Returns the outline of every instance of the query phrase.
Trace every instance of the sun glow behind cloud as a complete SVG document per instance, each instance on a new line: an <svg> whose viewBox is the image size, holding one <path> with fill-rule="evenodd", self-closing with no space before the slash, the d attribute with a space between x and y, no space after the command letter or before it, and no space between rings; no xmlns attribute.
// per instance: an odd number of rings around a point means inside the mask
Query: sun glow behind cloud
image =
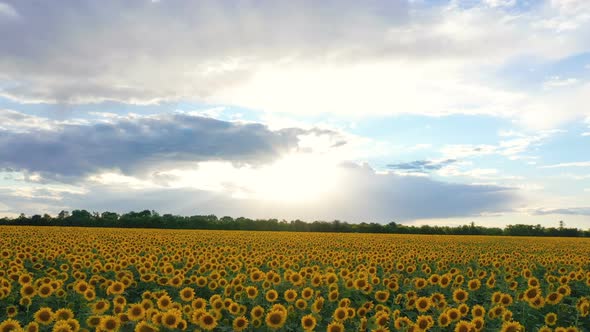
<svg viewBox="0 0 590 332"><path fill-rule="evenodd" d="M153 189L158 188L181 189L194 189L220 193L238 199L249 199L287 203L299 203L313 201L318 202L325 196L336 193L342 180L342 173L338 165L339 161L329 156L311 153L292 153L271 164L256 167L249 165L238 165L223 161L210 161L195 163L190 167L162 170L152 174L146 179L123 175L115 172L106 172L89 176L88 181L107 186L118 186L123 185L133 189Z"/></svg>

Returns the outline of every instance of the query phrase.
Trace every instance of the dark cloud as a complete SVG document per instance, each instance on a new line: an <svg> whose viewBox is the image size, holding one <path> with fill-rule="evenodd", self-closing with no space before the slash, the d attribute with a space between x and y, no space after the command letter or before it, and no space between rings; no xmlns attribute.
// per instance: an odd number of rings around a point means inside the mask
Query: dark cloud
<svg viewBox="0 0 590 332"><path fill-rule="evenodd" d="M297 147L299 134L314 134L318 135L335 133L318 129L306 130L291 128L273 131L261 124L228 122L209 118L178 114L169 114L150 117L124 118L109 123L73 124L60 125L46 130L34 129L18 132L0 128L0 169L7 168L41 173L45 176L54 177L76 177L105 169L118 169L126 173L136 171L147 165L173 162L177 163L210 160L221 160L239 163L258 164L268 162Z"/></svg>
<svg viewBox="0 0 590 332"><path fill-rule="evenodd" d="M590 216L590 207L575 207L571 208L567 208L549 209L537 209L533 211L534 216L535 215L550 215L554 214L571 215L575 215Z"/></svg>
<svg viewBox="0 0 590 332"><path fill-rule="evenodd" d="M442 161L424 160L419 160L405 163L389 164L386 166L390 169L403 171L425 173L429 173L427 172L438 170L450 164L457 162L457 159L447 159Z"/></svg>

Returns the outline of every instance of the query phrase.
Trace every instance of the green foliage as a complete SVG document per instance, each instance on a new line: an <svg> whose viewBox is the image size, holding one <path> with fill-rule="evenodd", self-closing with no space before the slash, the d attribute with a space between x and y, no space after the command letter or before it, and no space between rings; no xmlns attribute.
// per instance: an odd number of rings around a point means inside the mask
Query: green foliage
<svg viewBox="0 0 590 332"><path fill-rule="evenodd" d="M269 231L326 232L351 233L425 234L436 235L494 235L529 236L590 237L590 230L585 231L575 228L565 228L562 221L559 228L520 224L510 225L504 228L476 226L472 221L469 225L456 226L452 227L448 226L412 225L404 225L394 222L383 224L373 222L351 223L335 220L331 222L322 221L306 222L299 220L290 221L274 219L251 219L243 217L235 218L228 216L219 218L214 215L205 215L183 216L168 214L161 215L154 210L133 211L123 214L112 212L92 213L86 210L75 210L71 211L61 211L56 217L52 217L47 214L28 217L23 214L14 218L0 218L0 225L62 226L93 227L182 229L246 230Z"/></svg>

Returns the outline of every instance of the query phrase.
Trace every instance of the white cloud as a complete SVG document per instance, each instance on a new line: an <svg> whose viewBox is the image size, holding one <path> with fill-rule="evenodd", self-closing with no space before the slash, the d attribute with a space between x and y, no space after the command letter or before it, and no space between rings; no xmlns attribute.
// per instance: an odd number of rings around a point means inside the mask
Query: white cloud
<svg viewBox="0 0 590 332"><path fill-rule="evenodd" d="M546 140L557 134L566 132L564 130L556 129L540 130L534 134L528 134L515 131L500 131L497 136L504 137L508 137L511 139L501 140L497 145L485 144L480 145L464 144L453 144L444 146L440 151L445 157L450 158L462 159L495 154L503 156L511 160L518 160L535 159L537 157L523 154L532 148L540 145Z"/></svg>
<svg viewBox="0 0 590 332"><path fill-rule="evenodd" d="M19 16L18 12L10 5L6 3L0 2L0 20L3 18L7 18L11 19L18 18Z"/></svg>
<svg viewBox="0 0 590 332"><path fill-rule="evenodd" d="M516 0L483 0L483 3L491 7L512 7L516 4Z"/></svg>
<svg viewBox="0 0 590 332"><path fill-rule="evenodd" d="M501 8L512 5L513 1L488 0L483 5L461 6L454 3L428 6L420 2L387 2L369 5L364 2L275 2L270 6L261 7L243 4L237 9L230 9L222 2L200 2L184 4L164 1L157 3L123 3L112 1L89 2L86 6L70 3L67 11L58 5L33 5L15 1L13 5L30 24L25 27L15 23L1 30L0 80L6 82L0 95L21 101L67 103L85 103L114 100L132 103L150 103L169 100L193 100L247 107L276 113L285 112L296 114L321 112L359 117L372 114L422 114L433 116L452 114L485 114L518 119L533 127L551 127L580 116L580 104L587 92L582 84L568 87L568 91L535 93L502 88L502 81L490 78L499 67L515 58L533 56L541 60L553 60L586 51L585 34L577 30L562 30L533 24L538 21L571 15L570 4L555 3L545 6L533 6L533 11L515 14ZM23 28L29 31L26 48L18 34ZM126 15L112 14L133 12L134 20L120 19ZM54 41L51 45L38 41L48 36ZM588 12L583 4L575 9Z"/></svg>
<svg viewBox="0 0 590 332"><path fill-rule="evenodd" d="M590 161L583 161L581 162L576 162L560 163L552 165L547 165L539 167L541 168L555 168L574 167L590 167Z"/></svg>
<svg viewBox="0 0 590 332"><path fill-rule="evenodd" d="M543 83L543 89L560 88L566 87L577 84L579 80L575 78L560 78L559 76L555 76L550 78Z"/></svg>

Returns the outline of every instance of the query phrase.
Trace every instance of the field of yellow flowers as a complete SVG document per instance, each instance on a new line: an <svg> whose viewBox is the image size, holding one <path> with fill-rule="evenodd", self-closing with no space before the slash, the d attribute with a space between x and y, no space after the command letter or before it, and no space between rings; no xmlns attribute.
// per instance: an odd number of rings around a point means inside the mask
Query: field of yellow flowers
<svg viewBox="0 0 590 332"><path fill-rule="evenodd" d="M159 331L182 330L249 331L514 331L590 331L590 239L400 235L158 230L46 227L0 227L0 331Z"/></svg>

